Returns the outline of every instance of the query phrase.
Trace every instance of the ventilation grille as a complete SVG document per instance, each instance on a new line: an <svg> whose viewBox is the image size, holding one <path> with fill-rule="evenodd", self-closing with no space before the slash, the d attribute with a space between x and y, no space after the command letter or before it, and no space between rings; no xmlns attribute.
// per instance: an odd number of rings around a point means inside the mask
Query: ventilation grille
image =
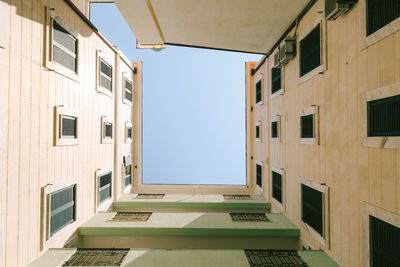
<svg viewBox="0 0 400 267"><path fill-rule="evenodd" d="M136 197L136 199L163 199L165 195L166 194L138 194Z"/></svg>
<svg viewBox="0 0 400 267"><path fill-rule="evenodd" d="M223 195L224 199L227 200L250 200L252 199L250 195Z"/></svg>
<svg viewBox="0 0 400 267"><path fill-rule="evenodd" d="M300 256L298 255L297 251L284 251L262 250L245 250L246 257L251 267L261 267L259 266L268 267L286 266L295 267L306 267L309 265L304 262Z"/></svg>
<svg viewBox="0 0 400 267"><path fill-rule="evenodd" d="M128 253L130 249L78 249L71 257L70 259L63 264L63 266L120 266Z"/></svg>
<svg viewBox="0 0 400 267"><path fill-rule="evenodd" d="M266 217L265 213L230 213L230 214L232 221L241 222L267 222L270 220Z"/></svg>
<svg viewBox="0 0 400 267"><path fill-rule="evenodd" d="M111 219L108 221L123 222L143 222L148 221L150 217L153 214L150 212L117 212L117 214Z"/></svg>

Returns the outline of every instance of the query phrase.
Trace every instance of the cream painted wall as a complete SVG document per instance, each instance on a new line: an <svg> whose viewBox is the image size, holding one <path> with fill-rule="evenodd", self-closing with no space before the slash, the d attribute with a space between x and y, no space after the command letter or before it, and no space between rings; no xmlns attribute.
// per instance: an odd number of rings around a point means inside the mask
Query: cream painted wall
<svg viewBox="0 0 400 267"><path fill-rule="evenodd" d="M251 144L255 144L254 153L256 159L265 157L263 153L269 145L269 154L270 164L266 179L270 180L270 167L283 167L286 172L286 215L301 228L301 237L314 249L323 248L340 266L363 266L363 249L366 244L363 240L362 207L364 201L380 209L400 215L400 149L390 149L369 148L361 146L361 137L360 126L361 122L360 99L364 92L400 82L400 31L398 30L366 48L362 46L363 21L365 17L362 7L364 0L360 0L350 11L333 22L328 21L326 25L327 47L327 70L322 74L317 74L306 81L301 82L298 78L299 66L299 54L283 69L285 91L283 95L267 100L267 110L262 109L262 114L258 116L257 109L252 119L253 127L258 117L268 122L274 114L281 114L281 143L257 143L252 137ZM300 177L316 182L326 184L330 192L329 202L330 206L330 248L322 246L301 224L300 191ZM299 145L298 112L311 105L319 105L319 145ZM304 17L300 22L297 31L297 48L300 38L306 34L317 19L324 18L324 0L319 0ZM258 72L268 66L268 59ZM255 91L253 82L251 90Z"/></svg>
<svg viewBox="0 0 400 267"><path fill-rule="evenodd" d="M101 50L102 55L112 59L111 64L115 64L116 50L99 34L94 32L63 0L34 0L30 1L20 0L5 1L10 12L10 34L9 45L4 49L0 47L0 127L1 131L0 166L0 203L2 232L0 266L24 266L38 256L45 244L41 239L43 228L44 209L41 205L41 192L47 184L58 185L75 179L77 183L77 208L76 215L77 225L81 224L94 214L95 198L95 173L97 169L114 170L114 144L101 144L101 116L108 116L119 122L132 119L132 110L129 106L120 108L119 117L114 118L115 102L117 96L119 104L122 100L119 86L114 88L115 95L110 97L96 91L96 51ZM46 50L44 21L45 22L45 6L54 8L57 15L79 34L80 57L79 81L75 81L55 71L51 71L45 68L44 54ZM54 146L54 108L58 105L64 105L79 113L79 146ZM129 152L131 146L116 137L114 141L121 145L121 155ZM64 244L68 238L64 233L51 237L58 244ZM129 62L122 55L118 62L127 71ZM121 179L114 179L115 188L121 188ZM119 72L115 75L114 82L121 76L117 67L113 70Z"/></svg>

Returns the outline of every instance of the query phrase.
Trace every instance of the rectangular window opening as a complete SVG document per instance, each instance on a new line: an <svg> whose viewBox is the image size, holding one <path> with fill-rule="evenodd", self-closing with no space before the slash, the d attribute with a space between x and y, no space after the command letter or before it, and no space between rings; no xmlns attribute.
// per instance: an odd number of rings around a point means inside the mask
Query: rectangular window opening
<svg viewBox="0 0 400 267"><path fill-rule="evenodd" d="M113 134L112 131L113 133L113 124L108 122L105 122L105 138L112 138Z"/></svg>
<svg viewBox="0 0 400 267"><path fill-rule="evenodd" d="M400 136L400 95L396 95L398 96L394 96L367 102L367 112L368 136Z"/></svg>
<svg viewBox="0 0 400 267"><path fill-rule="evenodd" d="M282 88L281 83L281 68L272 68L271 73L272 84L271 87L271 94L273 94L280 90Z"/></svg>
<svg viewBox="0 0 400 267"><path fill-rule="evenodd" d="M304 222L312 228L323 237L324 236L323 221L323 193L304 184L301 184L301 207L302 221Z"/></svg>
<svg viewBox="0 0 400 267"><path fill-rule="evenodd" d="M272 171L272 197L280 203L282 204L282 175L274 171Z"/></svg>
<svg viewBox="0 0 400 267"><path fill-rule="evenodd" d="M50 193L50 236L52 236L59 231L68 225L75 221L75 212L76 198L75 194L76 185L72 185L57 191Z"/></svg>
<svg viewBox="0 0 400 267"><path fill-rule="evenodd" d="M256 164L256 184L260 187L262 187L262 165L258 164Z"/></svg>
<svg viewBox="0 0 400 267"><path fill-rule="evenodd" d="M319 23L307 36L300 41L300 77L310 72L316 68L321 65L321 27Z"/></svg>
<svg viewBox="0 0 400 267"><path fill-rule="evenodd" d="M112 176L112 172L109 172L105 174L100 176L99 177L99 202L100 204L104 202L106 200L111 198L111 188Z"/></svg>
<svg viewBox="0 0 400 267"><path fill-rule="evenodd" d="M366 31L368 36L374 33L388 24L400 17L400 1L396 0L366 0L366 13L367 20L366 27L367 27Z"/></svg>
<svg viewBox="0 0 400 267"><path fill-rule="evenodd" d="M314 138L314 115L312 114L310 115L302 116L300 117L301 129L301 138Z"/></svg>
<svg viewBox="0 0 400 267"><path fill-rule="evenodd" d="M256 104L261 102L262 100L262 80L260 79L256 84Z"/></svg>
<svg viewBox="0 0 400 267"><path fill-rule="evenodd" d="M101 58L100 59L100 86L112 92L112 66L107 63Z"/></svg>
<svg viewBox="0 0 400 267"><path fill-rule="evenodd" d="M271 122L271 137L274 138L278 138L278 121L275 121Z"/></svg>
<svg viewBox="0 0 400 267"><path fill-rule="evenodd" d="M61 115L61 137L64 138L77 138L77 118L75 117L65 115Z"/></svg>
<svg viewBox="0 0 400 267"><path fill-rule="evenodd" d="M67 68L76 73L77 73L77 58L78 42L77 38L72 35L56 21L53 19L53 25L52 56L52 60L57 63Z"/></svg>
<svg viewBox="0 0 400 267"><path fill-rule="evenodd" d="M127 79L125 79L125 99L131 102L132 102L132 97L133 83Z"/></svg>
<svg viewBox="0 0 400 267"><path fill-rule="evenodd" d="M260 137L260 127L258 124L256 127L256 139L259 139Z"/></svg>

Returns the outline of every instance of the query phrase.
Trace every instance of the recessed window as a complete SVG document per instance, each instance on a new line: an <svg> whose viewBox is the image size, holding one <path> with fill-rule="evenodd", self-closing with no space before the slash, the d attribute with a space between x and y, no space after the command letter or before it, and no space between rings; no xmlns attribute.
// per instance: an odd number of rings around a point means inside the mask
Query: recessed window
<svg viewBox="0 0 400 267"><path fill-rule="evenodd" d="M282 176L281 174L274 171L272 171L272 197L280 203L282 204Z"/></svg>
<svg viewBox="0 0 400 267"><path fill-rule="evenodd" d="M301 116L300 120L301 126L301 138L313 138L314 136L314 115L310 114L312 115Z"/></svg>
<svg viewBox="0 0 400 267"><path fill-rule="evenodd" d="M400 258L400 228L386 222L375 217L370 215L369 217L370 239L370 267L387 266L399 266Z"/></svg>
<svg viewBox="0 0 400 267"><path fill-rule="evenodd" d="M272 122L271 123L271 137L273 138L277 138L278 136L278 122L276 121Z"/></svg>
<svg viewBox="0 0 400 267"><path fill-rule="evenodd" d="M281 68L272 68L271 71L271 77L272 81L271 88L271 95L281 90L282 89L281 82Z"/></svg>
<svg viewBox="0 0 400 267"><path fill-rule="evenodd" d="M309 34L300 41L300 77L310 72L316 68L321 65L321 24L318 24Z"/></svg>
<svg viewBox="0 0 400 267"><path fill-rule="evenodd" d="M124 78L124 100L127 101L129 102L127 103L133 103L133 82L125 77Z"/></svg>
<svg viewBox="0 0 400 267"><path fill-rule="evenodd" d="M99 176L99 204L101 204L108 199L112 198L111 197L112 187L111 188L112 176L112 172L109 172Z"/></svg>
<svg viewBox="0 0 400 267"><path fill-rule="evenodd" d="M368 125L368 136L375 136L379 137L390 136L400 136L400 95L396 95L398 96L394 96L376 100L370 101L367 103Z"/></svg>
<svg viewBox="0 0 400 267"><path fill-rule="evenodd" d="M112 69L111 65L110 65L102 59L100 59L100 86L112 92Z"/></svg>
<svg viewBox="0 0 400 267"><path fill-rule="evenodd" d="M113 143L113 122L111 118L107 117L102 117L102 123L101 121L102 129L102 143L104 144L109 143Z"/></svg>
<svg viewBox="0 0 400 267"><path fill-rule="evenodd" d="M302 221L308 225L318 233L319 235L324 236L323 213L323 193L320 191L308 186L304 184L301 184L301 215Z"/></svg>
<svg viewBox="0 0 400 267"><path fill-rule="evenodd" d="M128 156L124 156L123 160L124 170L124 179L125 187L127 187L132 184L132 156L130 155Z"/></svg>
<svg viewBox="0 0 400 267"><path fill-rule="evenodd" d="M256 87L256 104L261 103L262 101L262 80L261 78L258 82L257 80Z"/></svg>
<svg viewBox="0 0 400 267"><path fill-rule="evenodd" d="M400 1L396 0L366 0L367 24L367 36L374 33L388 24L400 17Z"/></svg>
<svg viewBox="0 0 400 267"><path fill-rule="evenodd" d="M131 143L133 138L133 130L132 123L128 122L126 122L125 125L125 142L127 143Z"/></svg>
<svg viewBox="0 0 400 267"><path fill-rule="evenodd" d="M71 185L60 190L50 193L50 237L68 225L75 221L76 191L75 193L76 185Z"/></svg>
<svg viewBox="0 0 400 267"><path fill-rule="evenodd" d="M262 165L260 164L256 164L256 184L260 187L262 187Z"/></svg>
<svg viewBox="0 0 400 267"><path fill-rule="evenodd" d="M115 60L115 53L112 53L112 57L111 54L112 50L108 51L97 50L97 70L96 75L97 83L96 90L101 93L110 97L114 96L113 92L114 90L114 83L113 79L114 75L113 63ZM126 86L123 83L122 87Z"/></svg>
<svg viewBox="0 0 400 267"><path fill-rule="evenodd" d="M271 141L274 142L280 142L281 120L279 115L278 115L271 117Z"/></svg>
<svg viewBox="0 0 400 267"><path fill-rule="evenodd" d="M261 141L261 121L257 121L256 125L255 134L256 141Z"/></svg>
<svg viewBox="0 0 400 267"><path fill-rule="evenodd" d="M299 133L300 143L303 144L311 144L318 145L319 142L318 137L319 136L318 131L319 124L318 115L318 106L314 105L312 105L312 106L306 109L302 110L299 114Z"/></svg>
<svg viewBox="0 0 400 267"><path fill-rule="evenodd" d="M55 136L56 134L55 143L56 146L63 145L78 145L78 118L77 114L67 107L59 106L55 108L56 117L55 122Z"/></svg>
<svg viewBox="0 0 400 267"><path fill-rule="evenodd" d="M77 61L78 41L76 37L71 34L55 20L53 20L53 31L52 38L53 36L52 49L52 60L57 63L67 68L76 73L77 73Z"/></svg>

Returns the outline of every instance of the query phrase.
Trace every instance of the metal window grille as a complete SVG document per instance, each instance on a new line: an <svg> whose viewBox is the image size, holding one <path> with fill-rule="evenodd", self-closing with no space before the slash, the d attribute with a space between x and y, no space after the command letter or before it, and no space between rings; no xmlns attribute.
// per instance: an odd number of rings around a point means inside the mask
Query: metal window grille
<svg viewBox="0 0 400 267"><path fill-rule="evenodd" d="M272 197L282 204L282 175L276 172L272 171Z"/></svg>
<svg viewBox="0 0 400 267"><path fill-rule="evenodd" d="M385 222L375 217L371 216L369 217L370 231L370 267L387 266L400 266L400 228L393 225Z"/></svg>
<svg viewBox="0 0 400 267"><path fill-rule="evenodd" d="M301 126L301 138L314 138L314 116L312 113L311 115L301 116L300 120Z"/></svg>
<svg viewBox="0 0 400 267"><path fill-rule="evenodd" d="M268 250L245 250L245 254L247 258L248 262L251 267L261 267L259 266L268 267L306 267L308 266L299 255L296 251L290 251Z"/></svg>
<svg viewBox="0 0 400 267"><path fill-rule="evenodd" d="M52 46L52 60L57 63L71 70L76 73L77 71L77 58L78 42L77 38L72 35L64 28L60 24L53 20L53 30L52 35L53 33Z"/></svg>
<svg viewBox="0 0 400 267"><path fill-rule="evenodd" d="M150 212L117 212L117 214L109 221L128 222L143 222L148 221L150 217L153 214Z"/></svg>
<svg viewBox="0 0 400 267"><path fill-rule="evenodd" d="M368 129L368 136L400 136L400 95L396 95L398 96L394 96L368 102L367 105L368 121L367 119Z"/></svg>
<svg viewBox="0 0 400 267"><path fill-rule="evenodd" d="M366 7L367 27L366 32L367 30L367 36L372 34L393 21L400 17L400 1L396 0L366 0Z"/></svg>
<svg viewBox="0 0 400 267"><path fill-rule="evenodd" d="M130 249L79 249L61 266L120 266L124 260Z"/></svg>
<svg viewBox="0 0 400 267"><path fill-rule="evenodd" d="M301 194L302 200L301 204L302 210L302 221L306 223L322 236L324 236L323 221L323 193L306 185L302 184L301 187Z"/></svg>
<svg viewBox="0 0 400 267"><path fill-rule="evenodd" d="M57 191L50 193L50 236L54 235L54 234L62 229L69 224L75 221L75 185L72 185Z"/></svg>
<svg viewBox="0 0 400 267"><path fill-rule="evenodd" d="M237 222L268 222L269 220L266 215L265 213L229 213L231 217L232 221Z"/></svg>
<svg viewBox="0 0 400 267"><path fill-rule="evenodd" d="M321 32L320 34L321 28L320 24L318 24L305 38L300 41L300 76L303 76L311 71L317 67L321 65L321 38L320 40Z"/></svg>

